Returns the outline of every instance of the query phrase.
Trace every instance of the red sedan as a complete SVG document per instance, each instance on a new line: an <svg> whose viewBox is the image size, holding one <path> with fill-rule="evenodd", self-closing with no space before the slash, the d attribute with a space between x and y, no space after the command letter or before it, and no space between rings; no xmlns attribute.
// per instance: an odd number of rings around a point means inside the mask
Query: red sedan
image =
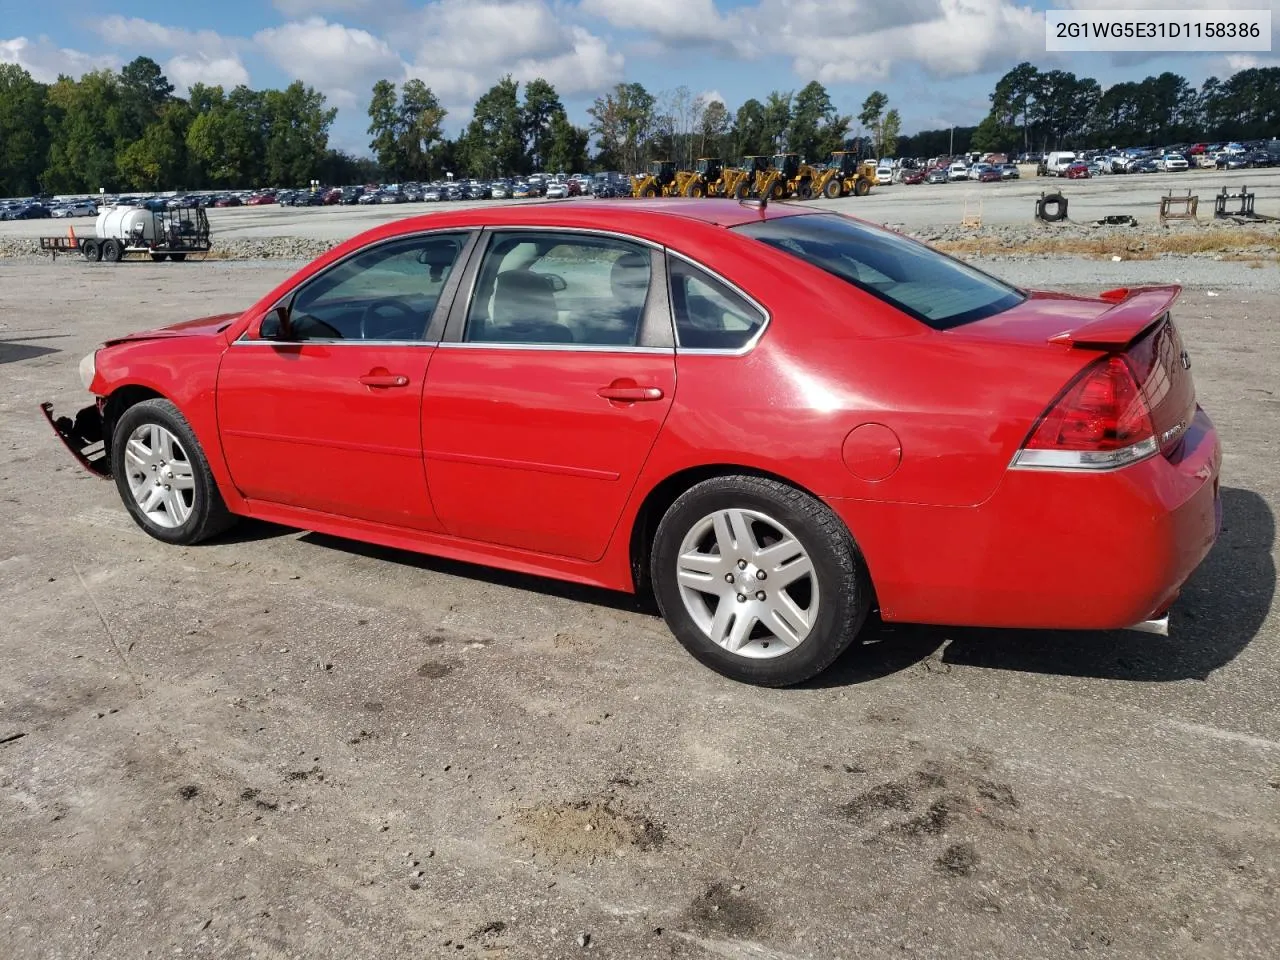
<svg viewBox="0 0 1280 960"><path fill-rule="evenodd" d="M618 590L653 592L672 631L697 659L736 679L774 686L813 677L848 647L873 609L885 620L997 627L1164 630L1167 610L1217 537L1220 448L1213 424L1197 404L1188 355L1169 315L1177 287L1119 290L1092 297L1026 292L893 233L832 213L707 201L662 201L467 210L394 221L342 244L240 312L112 340L82 362L82 380L98 400L74 418L49 418L86 466L113 479L128 511L150 536L185 545L217 535L239 516Z"/></svg>
<svg viewBox="0 0 1280 960"><path fill-rule="evenodd" d="M1088 165L1082 162L1077 162L1070 165L1065 172L1066 179L1086 179L1091 178L1090 170Z"/></svg>

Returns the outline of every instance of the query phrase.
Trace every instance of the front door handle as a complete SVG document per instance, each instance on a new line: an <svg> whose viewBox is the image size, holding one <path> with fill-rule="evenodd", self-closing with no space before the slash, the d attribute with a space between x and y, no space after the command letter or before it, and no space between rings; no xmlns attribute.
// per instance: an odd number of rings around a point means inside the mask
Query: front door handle
<svg viewBox="0 0 1280 960"><path fill-rule="evenodd" d="M601 388L597 391L599 396L611 401L624 402L636 402L657 401L665 397L662 388L652 386L646 387L639 386L633 381L616 381L609 385Z"/></svg>
<svg viewBox="0 0 1280 960"><path fill-rule="evenodd" d="M409 377L402 375L396 375L385 372L373 371L358 378L360 383L369 387L383 388L407 386L409 382Z"/></svg>

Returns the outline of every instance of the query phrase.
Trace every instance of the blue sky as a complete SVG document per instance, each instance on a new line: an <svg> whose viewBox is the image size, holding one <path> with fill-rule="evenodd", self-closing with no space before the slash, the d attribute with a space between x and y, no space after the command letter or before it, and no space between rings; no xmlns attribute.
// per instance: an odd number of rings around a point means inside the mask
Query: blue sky
<svg viewBox="0 0 1280 960"><path fill-rule="evenodd" d="M1202 54L1114 57L1101 54L1050 55L1044 52L1043 10L1050 6L1196 9L1208 7L1270 8L1278 28L1277 0L985 0L229 0L195 3L154 0L0 0L0 60L20 63L41 80L122 63L142 53L158 61L182 93L191 82L282 86L297 78L322 90L339 109L332 140L345 150L367 152L367 97L374 79L421 77L450 109L449 130L465 123L473 100L505 72L524 80L540 74L555 84L575 121L586 124L586 109L594 97L618 81L641 81L654 94L685 84L693 93L724 100L732 111L750 96L762 99L772 89L794 90L815 77L826 84L841 112L855 114L866 93L881 88L903 115L905 131L980 121L996 78L1022 59L1093 76L1105 85L1171 69L1199 84L1208 75L1223 77L1247 66L1280 64L1273 54Z"/></svg>

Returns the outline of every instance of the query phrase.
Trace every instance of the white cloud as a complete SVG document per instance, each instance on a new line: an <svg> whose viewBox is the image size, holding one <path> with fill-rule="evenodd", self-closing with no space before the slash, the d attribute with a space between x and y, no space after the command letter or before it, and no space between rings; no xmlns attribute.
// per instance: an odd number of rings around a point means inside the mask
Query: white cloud
<svg viewBox="0 0 1280 960"><path fill-rule="evenodd" d="M566 23L544 0L440 0L420 10L414 33L424 38L414 53L407 75L424 80L449 107L470 103L507 72L519 81L541 76L553 84L563 96L598 91L622 79L624 59L621 53L611 50L606 41L583 27Z"/></svg>
<svg viewBox="0 0 1280 960"><path fill-rule="evenodd" d="M164 64L164 72L180 94L198 82L210 86L218 85L229 91L239 85L250 85L249 73L239 59L233 56L221 57L177 55Z"/></svg>
<svg viewBox="0 0 1280 960"><path fill-rule="evenodd" d="M704 105L716 102L727 105L727 101L725 99L717 89L700 92L697 96L697 99L701 100Z"/></svg>
<svg viewBox="0 0 1280 960"><path fill-rule="evenodd" d="M158 49L178 51L215 57L227 55L242 42L237 38L229 38L210 30L191 31L181 28L172 27L139 18L126 18L117 14L97 21L93 24L94 30L110 44L130 50L147 49Z"/></svg>
<svg viewBox="0 0 1280 960"><path fill-rule="evenodd" d="M10 39L0 40L0 62L13 63L23 67L37 81L48 83L55 81L60 74L78 77L89 71L102 68L117 69L121 61L112 55L88 54L73 49L57 47L44 36L33 42L24 35Z"/></svg>
<svg viewBox="0 0 1280 960"><path fill-rule="evenodd" d="M385 41L364 30L329 22L318 16L303 21L291 22L259 31L253 38L255 45L266 54L286 73L324 92L340 107L352 107L359 97L366 96L375 79L399 77L404 68L401 58Z"/></svg>
<svg viewBox="0 0 1280 960"><path fill-rule="evenodd" d="M273 0L273 5L288 17L299 17L315 14L339 12L346 13L360 12L378 6L386 5L380 0Z"/></svg>
<svg viewBox="0 0 1280 960"><path fill-rule="evenodd" d="M754 6L738 7L731 18L723 16L712 0L581 0L582 12L601 17L621 28L641 30L669 45L700 43L745 58L773 54L791 57L796 75L828 83L885 78L896 65L915 62L936 76L951 77L982 71L998 63L1044 54L1044 19L1037 11L1008 0L758 0Z"/></svg>

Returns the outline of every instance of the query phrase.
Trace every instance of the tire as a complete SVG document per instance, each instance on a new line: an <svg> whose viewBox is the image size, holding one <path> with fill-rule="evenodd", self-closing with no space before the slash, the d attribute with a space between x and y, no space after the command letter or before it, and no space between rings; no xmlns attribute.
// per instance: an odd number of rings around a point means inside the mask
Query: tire
<svg viewBox="0 0 1280 960"><path fill-rule="evenodd" d="M102 251L101 246L97 240L86 240L82 246L82 253L85 259L91 262L97 262L101 260L102 256Z"/></svg>
<svg viewBox="0 0 1280 960"><path fill-rule="evenodd" d="M108 239L101 244L101 260L108 262L115 263L121 260L123 252L123 246L118 240L112 239Z"/></svg>
<svg viewBox="0 0 1280 960"><path fill-rule="evenodd" d="M814 195L812 180L805 179L798 185L796 193L797 198L802 201L806 201L812 199Z"/></svg>
<svg viewBox="0 0 1280 960"><path fill-rule="evenodd" d="M640 196L643 198L655 198L659 194L657 189L653 184L647 185L640 191Z"/></svg>
<svg viewBox="0 0 1280 960"><path fill-rule="evenodd" d="M199 443L182 413L169 400L151 399L129 407L119 419L114 427L111 457L112 472L121 499L137 524L149 535L166 543L188 545L208 539L231 526L236 519L227 509ZM155 496L162 498L149 512L144 506ZM174 483L160 492L161 479L171 479ZM177 472L166 476L164 470L174 471L176 465ZM155 474L155 484L148 479Z"/></svg>
<svg viewBox="0 0 1280 960"><path fill-rule="evenodd" d="M855 184L854 191L854 195L860 197L865 196L870 192L871 186L869 180L860 177Z"/></svg>
<svg viewBox="0 0 1280 960"><path fill-rule="evenodd" d="M684 196L690 198L702 198L705 194L705 190L703 184L695 181L687 186L684 192Z"/></svg>
<svg viewBox="0 0 1280 960"><path fill-rule="evenodd" d="M170 253L169 258L172 262L179 263L185 261L187 254L185 253Z"/></svg>
<svg viewBox="0 0 1280 960"><path fill-rule="evenodd" d="M1036 218L1045 222L1053 223L1065 220L1068 214L1068 201L1061 193L1053 193L1039 199L1036 204Z"/></svg>
<svg viewBox="0 0 1280 960"><path fill-rule="evenodd" d="M844 523L821 501L780 481L754 476L728 476L709 479L690 488L673 503L658 525L649 564L657 603L670 629L686 649L703 664L734 680L769 687L789 686L810 679L828 667L854 641L872 606L871 584L863 561ZM773 586L790 570L793 578L801 559L808 559L808 571L781 588ZM760 554L784 541L794 543L794 550L772 558ZM716 615L727 602L730 615L741 606L748 616L723 620ZM736 528L741 535L724 550L719 545ZM711 631L725 634L725 646L711 639ZM775 610L782 610L786 619L773 619ZM775 633L766 621L785 628Z"/></svg>
<svg viewBox="0 0 1280 960"><path fill-rule="evenodd" d="M153 262L163 262L166 258L166 254L153 253L149 255Z"/></svg>
<svg viewBox="0 0 1280 960"><path fill-rule="evenodd" d="M750 196L750 184L745 180L738 183L735 187L733 193L733 198L740 201L746 199Z"/></svg>
<svg viewBox="0 0 1280 960"><path fill-rule="evenodd" d="M823 195L828 199L836 199L842 196L843 192L843 187L839 177L834 177L823 187Z"/></svg>
<svg viewBox="0 0 1280 960"><path fill-rule="evenodd" d="M770 202L780 201L784 198L785 192L784 184L780 180L774 182L770 187L768 191L768 198Z"/></svg>

